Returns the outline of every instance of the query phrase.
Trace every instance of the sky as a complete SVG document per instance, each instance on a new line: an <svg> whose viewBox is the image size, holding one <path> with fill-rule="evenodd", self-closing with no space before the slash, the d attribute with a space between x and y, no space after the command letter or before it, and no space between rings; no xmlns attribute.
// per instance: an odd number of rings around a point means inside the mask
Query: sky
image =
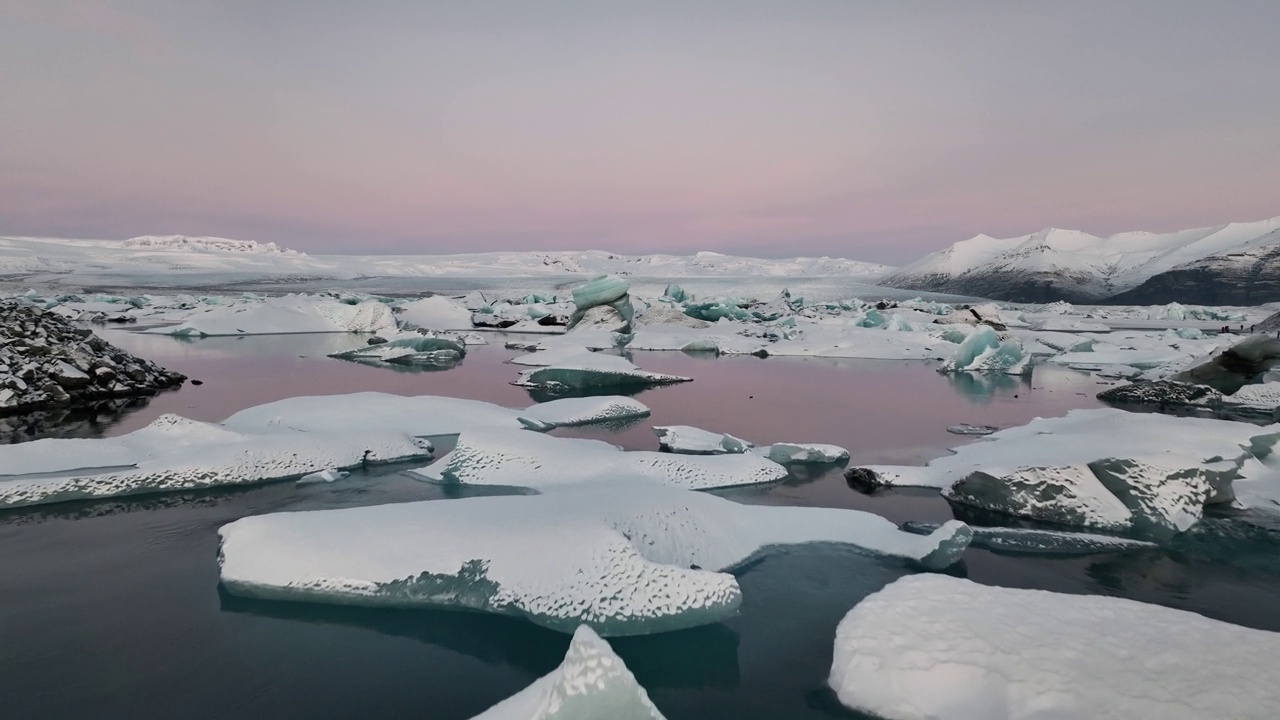
<svg viewBox="0 0 1280 720"><path fill-rule="evenodd" d="M230 0L0 0L0 234L120 239L143 234L213 235L278 243L307 252L422 253L517 249L605 249L629 254L709 250L770 257L823 254L899 264L979 233L1010 237L1053 226L1106 234L1129 230L1165 231L1280 216L1280 2L1265 0L867 2L843 0L629 2Z"/></svg>

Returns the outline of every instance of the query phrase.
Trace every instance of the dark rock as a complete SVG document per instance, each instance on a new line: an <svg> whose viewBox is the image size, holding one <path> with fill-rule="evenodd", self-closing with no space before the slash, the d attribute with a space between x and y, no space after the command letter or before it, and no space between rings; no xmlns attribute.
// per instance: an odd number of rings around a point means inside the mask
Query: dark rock
<svg viewBox="0 0 1280 720"><path fill-rule="evenodd" d="M109 398L153 395L157 390L180 385L186 377L129 355L96 336L90 330L75 326L57 314L16 301L0 302L0 383L0 416L92 403Z"/></svg>
<svg viewBox="0 0 1280 720"><path fill-rule="evenodd" d="M844 470L844 476L849 487L860 492L869 494L882 487L884 483L881 483L877 474L872 469L861 467L853 467Z"/></svg>
<svg viewBox="0 0 1280 720"><path fill-rule="evenodd" d="M376 345L388 343L387 339L377 335L374 335L367 339L367 345Z"/></svg>

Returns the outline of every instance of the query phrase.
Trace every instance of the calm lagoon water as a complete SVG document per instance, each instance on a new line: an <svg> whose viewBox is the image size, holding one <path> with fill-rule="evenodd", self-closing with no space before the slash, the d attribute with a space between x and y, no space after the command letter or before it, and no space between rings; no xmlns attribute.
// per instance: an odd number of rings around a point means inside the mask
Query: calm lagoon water
<svg viewBox="0 0 1280 720"><path fill-rule="evenodd" d="M297 487L291 483L0 513L0 703L4 717L27 718L469 718L558 665L569 638L516 620L457 612L369 610L240 600L219 592L216 567L217 527L248 514L443 498L444 489L409 479L396 467L381 467L333 484ZM656 449L653 424L690 424L764 442L789 440L837 443L850 449L856 462L922 462L965 440L945 433L945 426L961 422L1007 426L1094 405L1099 384L1086 374L1040 367L1032 380L947 378L925 363L773 358L696 358L676 353L636 353L633 360L650 370L691 375L695 382L646 391L638 396L654 410L651 419L627 429L556 431L608 440L632 449ZM772 556L739 572L745 600L741 614L723 624L659 636L615 639L611 642L669 719L862 717L839 707L825 685L835 627L850 606L910 570L905 565L832 548L807 548ZM402 394L446 394L520 406L532 403L528 393L507 383L519 373L500 335L470 352L461 366L444 372L399 372L328 359L325 354L364 342L360 337L315 335L186 340L107 331L112 342L201 380L83 433L113 435L137 429L165 411L215 421L248 406L296 395L377 390ZM1279 630L1280 555L1274 533L1216 518L1171 548L1146 553L1069 559L1007 557L972 548L952 573L992 584L1116 595L1182 608L1253 627ZM838 471L799 471L780 485L724 492L738 501L851 507L876 512L897 521L946 519L952 510L932 492L900 491L864 495L849 488Z"/></svg>

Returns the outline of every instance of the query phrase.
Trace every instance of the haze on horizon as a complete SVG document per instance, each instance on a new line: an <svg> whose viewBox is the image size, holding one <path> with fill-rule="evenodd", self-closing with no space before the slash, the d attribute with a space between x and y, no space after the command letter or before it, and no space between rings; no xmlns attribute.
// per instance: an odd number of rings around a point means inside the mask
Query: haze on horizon
<svg viewBox="0 0 1280 720"><path fill-rule="evenodd" d="M1270 0L1029 3L1015 1L950 3L801 0L794 2L417 2L0 0L0 234L119 238L148 233L205 234L278 243L308 252L416 252L600 248L626 253L717 251L767 256L833 255L898 264L978 233L1011 237L1054 225L1103 234L1138 229L1161 231L1280 216L1280 4Z"/></svg>

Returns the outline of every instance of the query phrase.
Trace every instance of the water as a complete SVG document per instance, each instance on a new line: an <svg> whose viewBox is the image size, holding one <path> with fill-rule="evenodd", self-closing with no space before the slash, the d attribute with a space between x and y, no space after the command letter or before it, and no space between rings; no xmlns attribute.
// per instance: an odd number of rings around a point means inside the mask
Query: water
<svg viewBox="0 0 1280 720"><path fill-rule="evenodd" d="M248 514L444 498L445 489L406 478L397 467L382 467L330 485L285 484L94 503L79 503L0 513L0 700L5 717L376 718L467 719L554 668L562 658L569 638L513 619L455 612L374 610L246 601L219 592L216 528ZM695 382L642 392L639 397L654 410L649 422L612 434L597 429L556 432L609 439L628 448L657 448L650 424L691 424L762 442L788 440L837 443L851 449L856 462L920 462L968 439L944 432L958 422L1007 426L1096 404L1097 382L1087 375L1056 368L1039 368L1032 382L946 378L924 363L767 358L698 359L674 353L636 353L634 359L646 369L692 375ZM668 718L861 718L840 707L825 686L835 625L854 603L910 570L902 564L832 548L809 548L768 557L740 572L745 601L740 616L718 625L651 637L615 639L612 643ZM448 372L399 373L323 357L363 341L353 336L290 336L184 341L107 331L111 341L205 382L160 396L114 420L85 428L84 434L118 434L142 426L164 411L215 421L247 406L295 395L372 391L458 395L520 407L531 402L525 390L506 384L519 373L497 335ZM973 548L952 572L984 583L1123 596L1190 610L1253 627L1280 630L1280 621L1271 610L1280 596L1280 553L1273 532L1214 518L1167 550L1085 558L1006 557ZM854 507L898 520L945 520L952 512L933 492L903 490L864 495L849 488L839 472L799 471L780 485L724 492L746 502Z"/></svg>

